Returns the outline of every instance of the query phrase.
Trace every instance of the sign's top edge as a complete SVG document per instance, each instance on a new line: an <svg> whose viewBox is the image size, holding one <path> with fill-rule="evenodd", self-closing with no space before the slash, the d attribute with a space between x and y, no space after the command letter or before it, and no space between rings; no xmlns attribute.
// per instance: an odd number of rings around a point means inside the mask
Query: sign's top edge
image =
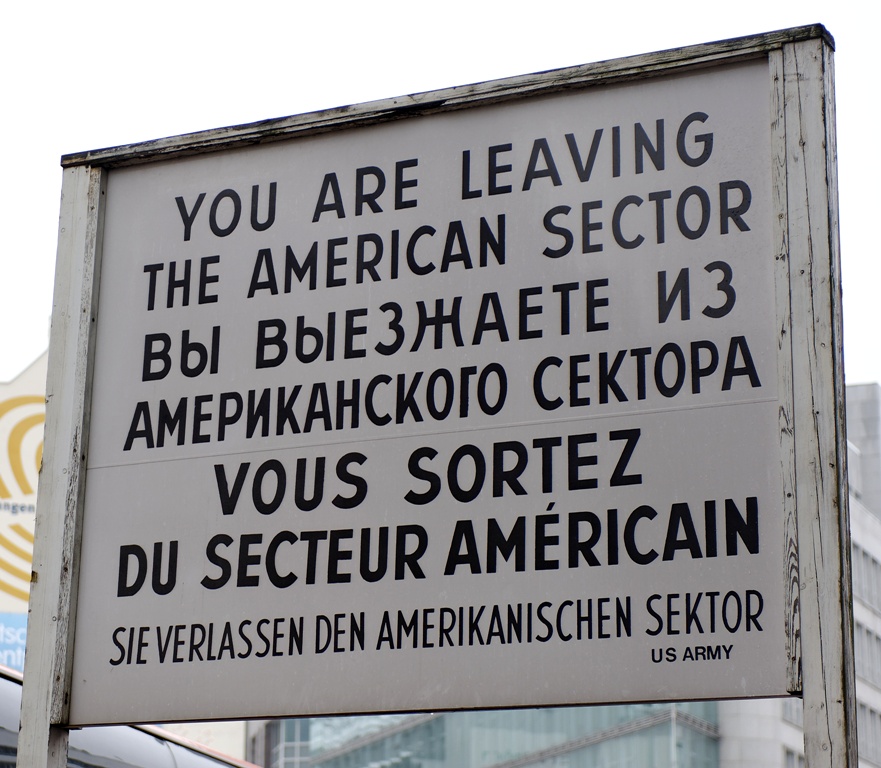
<svg viewBox="0 0 881 768"><path fill-rule="evenodd" d="M455 110L473 106L616 81L644 78L679 69L714 65L733 60L763 55L784 45L820 38L834 50L834 39L822 24L815 24L771 32L557 69L334 108L319 111L185 134L142 142L63 155L61 159L62 167L89 166L110 168L169 159L270 142L301 135L320 133L336 129L380 123L412 116Z"/></svg>

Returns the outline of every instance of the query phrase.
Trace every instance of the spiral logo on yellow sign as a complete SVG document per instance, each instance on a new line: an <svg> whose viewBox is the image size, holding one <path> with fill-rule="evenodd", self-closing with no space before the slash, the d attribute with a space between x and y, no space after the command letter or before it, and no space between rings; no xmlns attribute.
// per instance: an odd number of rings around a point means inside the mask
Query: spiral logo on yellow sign
<svg viewBox="0 0 881 768"><path fill-rule="evenodd" d="M28 476L27 462L32 461L32 465L38 472L42 456L42 426L45 420L45 414L42 408L36 412L27 406L44 405L44 398L33 395L23 395L0 401L0 424L5 425L7 415L12 417L8 432L6 428L0 429L0 433L6 438L6 450L11 477L3 477L5 467L0 466L0 498L5 499L12 498L13 494L12 488L17 491L16 495L30 496L36 492ZM24 449L26 439L35 429L39 430L39 441L32 456L24 456Z"/></svg>
<svg viewBox="0 0 881 768"><path fill-rule="evenodd" d="M43 425L45 421L45 400L40 395L18 395L0 401L0 510L3 514L0 523L0 592L18 600L27 601L28 597L33 545L33 513L36 493L36 482L42 458L43 440Z"/></svg>

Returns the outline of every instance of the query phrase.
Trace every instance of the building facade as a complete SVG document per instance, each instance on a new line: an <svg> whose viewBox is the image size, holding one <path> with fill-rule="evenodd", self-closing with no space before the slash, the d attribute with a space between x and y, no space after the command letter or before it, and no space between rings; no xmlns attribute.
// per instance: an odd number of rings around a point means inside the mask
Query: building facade
<svg viewBox="0 0 881 768"><path fill-rule="evenodd" d="M267 768L544 768L804 768L801 700L783 699L675 703L333 718L324 717L250 722L247 727L246 758ZM849 472L860 767L881 766L881 386L873 384L848 387Z"/></svg>

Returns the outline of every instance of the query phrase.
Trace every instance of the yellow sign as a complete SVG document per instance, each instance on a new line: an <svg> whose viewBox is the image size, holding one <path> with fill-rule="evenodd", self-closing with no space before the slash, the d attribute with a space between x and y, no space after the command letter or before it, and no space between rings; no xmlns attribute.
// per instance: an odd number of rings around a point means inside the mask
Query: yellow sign
<svg viewBox="0 0 881 768"><path fill-rule="evenodd" d="M45 418L45 399L46 353L10 383L0 383L0 611L24 612L27 607L33 546L37 485L43 446L43 429Z"/></svg>

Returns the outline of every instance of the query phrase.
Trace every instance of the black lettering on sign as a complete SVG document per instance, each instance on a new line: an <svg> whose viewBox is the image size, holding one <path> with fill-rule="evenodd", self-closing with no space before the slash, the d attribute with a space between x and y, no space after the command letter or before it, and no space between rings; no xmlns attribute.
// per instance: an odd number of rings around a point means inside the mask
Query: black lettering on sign
<svg viewBox="0 0 881 768"><path fill-rule="evenodd" d="M285 499L288 488L288 471L282 462L276 459L270 459L257 466L251 476L251 462L240 463L232 475L224 464L214 464L215 480L223 516L235 514L245 486L250 475L251 499L254 509L262 515L272 515L280 508ZM330 493L331 481L326 478L326 456L298 457L293 463L293 483L294 503L297 509L310 512L322 503L326 490ZM335 468L335 478L340 489L331 500L332 505L341 509L351 509L361 504L366 498L368 487L366 479L353 471L352 466L363 466L367 460L366 455L356 452L348 452L338 459Z"/></svg>
<svg viewBox="0 0 881 768"><path fill-rule="evenodd" d="M242 197L236 190L228 188L218 193L212 200L208 216L208 225L211 232L217 237L226 237L232 234L240 222L243 208ZM258 232L267 230L275 222L277 191L277 182L269 182L268 193L264 199L265 203L261 204L261 184L252 185L250 196L250 223L253 230ZM183 240L188 241L192 238L194 224L208 193L200 192L194 201L188 203L184 196L177 196L175 200L183 226ZM261 210L265 205L265 211L261 216Z"/></svg>

